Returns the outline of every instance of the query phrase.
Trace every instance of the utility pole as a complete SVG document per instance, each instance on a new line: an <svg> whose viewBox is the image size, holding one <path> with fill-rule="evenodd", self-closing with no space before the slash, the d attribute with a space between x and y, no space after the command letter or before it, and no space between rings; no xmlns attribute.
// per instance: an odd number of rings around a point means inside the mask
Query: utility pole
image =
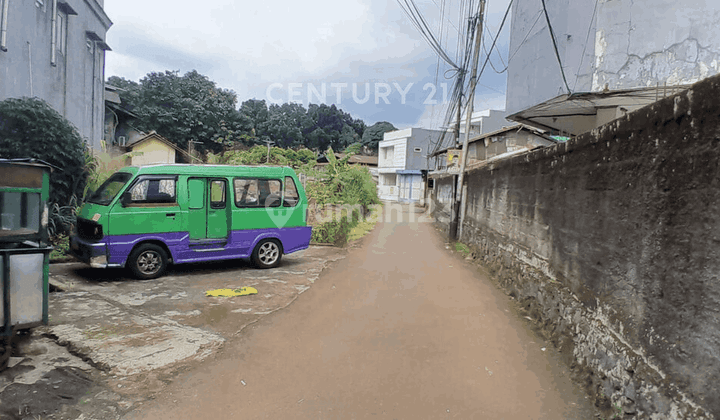
<svg viewBox="0 0 720 420"><path fill-rule="evenodd" d="M195 150L195 144L200 144L203 142L200 142L192 140L188 140L188 154L192 157L196 159L197 159L196 153ZM192 161L189 163L193 163Z"/></svg>
<svg viewBox="0 0 720 420"><path fill-rule="evenodd" d="M458 239L462 231L461 221L459 221L460 208L462 205L465 169L466 169L472 114L474 110L473 106L475 91L477 84L477 72L483 27L483 17L485 4L485 0L481 0L480 5L479 12L477 16L478 21L474 49L474 59L471 72L470 85L470 93L467 101L466 120L466 130L463 143L460 172L455 190L455 199L450 230L450 236L453 240Z"/></svg>
<svg viewBox="0 0 720 420"><path fill-rule="evenodd" d="M270 150L271 145L274 145L274 142L268 140L264 141L266 142L268 148L267 153L267 157L266 164L269 164Z"/></svg>
<svg viewBox="0 0 720 420"><path fill-rule="evenodd" d="M461 92L458 101L456 123L454 129L455 144L456 148L459 145L460 139L461 112L462 108L462 98L463 96ZM463 76L460 77L464 77L464 74Z"/></svg>

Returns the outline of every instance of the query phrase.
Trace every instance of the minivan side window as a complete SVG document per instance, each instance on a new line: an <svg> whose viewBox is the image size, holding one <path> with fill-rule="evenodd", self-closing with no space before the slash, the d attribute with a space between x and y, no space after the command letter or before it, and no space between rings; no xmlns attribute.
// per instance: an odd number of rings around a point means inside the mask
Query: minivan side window
<svg viewBox="0 0 720 420"><path fill-rule="evenodd" d="M281 181L276 179L248 178L235 178L233 183L235 194L235 203L237 207L242 208L275 207L279 207L281 200Z"/></svg>
<svg viewBox="0 0 720 420"><path fill-rule="evenodd" d="M211 183L210 194L210 198L211 208L218 209L225 208L226 206L225 188L226 182L225 180L212 180Z"/></svg>
<svg viewBox="0 0 720 420"><path fill-rule="evenodd" d="M296 186L294 181L292 177L287 176L285 179L285 187L283 197L283 207L294 207L299 201L299 194Z"/></svg>
<svg viewBox="0 0 720 420"><path fill-rule="evenodd" d="M158 178L141 179L130 188L129 192L130 200L127 204L132 205L138 204L138 205L161 204L165 205L176 204L176 182L174 177Z"/></svg>

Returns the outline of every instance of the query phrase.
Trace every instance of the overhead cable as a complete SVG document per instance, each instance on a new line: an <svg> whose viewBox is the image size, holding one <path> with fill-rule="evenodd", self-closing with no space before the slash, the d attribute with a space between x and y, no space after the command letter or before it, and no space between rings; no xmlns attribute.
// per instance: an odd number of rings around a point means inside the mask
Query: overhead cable
<svg viewBox="0 0 720 420"><path fill-rule="evenodd" d="M413 0L397 0L398 3L410 19L413 24L433 50L446 62L454 68L460 68L446 53L435 37Z"/></svg>
<svg viewBox="0 0 720 420"><path fill-rule="evenodd" d="M487 54L486 59L478 75L476 76L478 80L482 75L486 66L490 59L492 51L495 47L497 41L504 25L511 9L512 4L514 0L510 0L508 7L501 22L500 26L494 38L490 49Z"/></svg>
<svg viewBox="0 0 720 420"><path fill-rule="evenodd" d="M567 81L558 49L556 40L552 26L550 21L548 12L546 7L545 0L541 0L544 12L548 26L552 41L555 52L560 68L563 80L569 95L572 93L570 89Z"/></svg>
<svg viewBox="0 0 720 420"><path fill-rule="evenodd" d="M595 19L598 4L598 0L596 0L592 16L589 25L584 46L583 47L583 51L581 55L581 59L576 73L576 77L573 89L576 89L580 73L584 59L585 54L589 39L590 34L593 27L593 23Z"/></svg>

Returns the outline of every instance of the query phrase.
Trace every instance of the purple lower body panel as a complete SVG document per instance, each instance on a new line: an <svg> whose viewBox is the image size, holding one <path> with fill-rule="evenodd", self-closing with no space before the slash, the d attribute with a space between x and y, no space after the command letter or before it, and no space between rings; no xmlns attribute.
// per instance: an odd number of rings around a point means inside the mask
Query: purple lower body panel
<svg viewBox="0 0 720 420"><path fill-rule="evenodd" d="M124 266L133 248L141 242L150 242L161 243L167 248L174 263L186 263L251 257L252 252L259 242L265 239L275 239L279 241L283 249L283 253L287 254L309 248L312 227L307 227L276 228L230 231L228 237L207 239L190 240L188 232L181 232L150 234L124 235L109 235L103 238L101 243L95 243L74 237L73 240L80 249L86 250L88 257L106 253L108 266Z"/></svg>

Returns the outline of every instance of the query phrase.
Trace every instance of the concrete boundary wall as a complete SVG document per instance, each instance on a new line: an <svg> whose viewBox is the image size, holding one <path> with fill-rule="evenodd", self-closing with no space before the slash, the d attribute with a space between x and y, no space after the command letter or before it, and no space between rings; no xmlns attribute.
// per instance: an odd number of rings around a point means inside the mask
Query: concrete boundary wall
<svg viewBox="0 0 720 420"><path fill-rule="evenodd" d="M470 245L504 290L518 299L562 352L568 363L582 375L596 402L610 417L663 419L720 418L720 99L720 76L698 82L691 89L648 106L564 144L487 165L468 173L462 241ZM437 194L451 188L452 177L436 178L432 205L439 224L448 224L448 205Z"/></svg>

